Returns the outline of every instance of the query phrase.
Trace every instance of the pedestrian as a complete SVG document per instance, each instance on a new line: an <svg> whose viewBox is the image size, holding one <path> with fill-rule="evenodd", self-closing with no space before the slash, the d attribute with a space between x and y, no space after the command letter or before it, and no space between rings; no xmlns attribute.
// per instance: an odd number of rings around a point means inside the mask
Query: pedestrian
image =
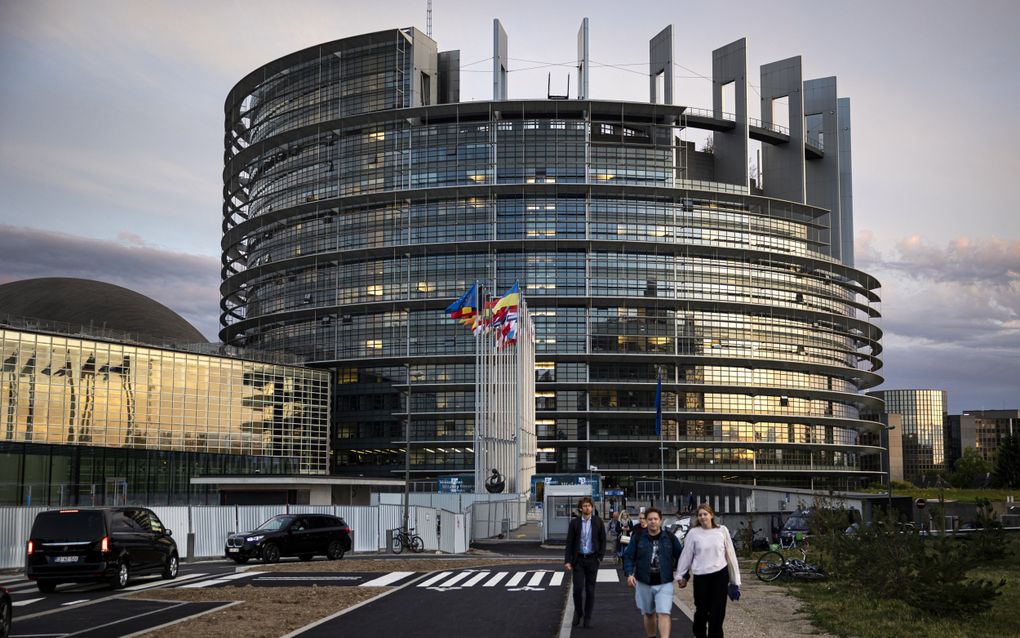
<svg viewBox="0 0 1020 638"><path fill-rule="evenodd" d="M661 529L662 515L657 508L649 508L645 513L646 531L635 538L624 552L624 572L627 577L628 586L634 588L636 605L641 610L646 637L655 638L657 628L659 638L669 637L671 629L671 613L673 601L673 574L682 550L679 540L673 535Z"/></svg>
<svg viewBox="0 0 1020 638"><path fill-rule="evenodd" d="M591 497L582 497L577 504L582 515L569 521L565 552L565 569L572 573L572 583L574 610L572 623L574 627L580 624L583 616L584 627L591 627L591 621L594 604L595 588L599 565L604 555L606 543L605 526L599 517L593 513L593 503Z"/></svg>
<svg viewBox="0 0 1020 638"><path fill-rule="evenodd" d="M689 491L687 502L687 510L689 513L695 511L696 505L696 500L693 491Z"/></svg>
<svg viewBox="0 0 1020 638"><path fill-rule="evenodd" d="M618 553L619 547L619 540L621 533L621 526L618 512L613 511L607 526L608 537L609 537L614 553Z"/></svg>
<svg viewBox="0 0 1020 638"><path fill-rule="evenodd" d="M736 555L728 529L717 522L713 509L707 502L697 507L697 525L688 532L674 576L682 590L688 584L688 572L693 574L695 612L693 620L693 633L696 638L723 638L723 624L728 596L733 601L739 600L741 580Z"/></svg>
<svg viewBox="0 0 1020 638"><path fill-rule="evenodd" d="M619 520L620 526L620 536L617 542L616 553L618 560L622 561L623 552L630 541L633 526L633 522L628 511L623 509L620 514Z"/></svg>

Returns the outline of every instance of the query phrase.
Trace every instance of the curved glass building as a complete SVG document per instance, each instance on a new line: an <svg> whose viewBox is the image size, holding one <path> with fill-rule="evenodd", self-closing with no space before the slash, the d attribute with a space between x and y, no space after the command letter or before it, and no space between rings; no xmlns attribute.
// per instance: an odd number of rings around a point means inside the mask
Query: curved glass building
<svg viewBox="0 0 1020 638"><path fill-rule="evenodd" d="M719 480L782 485L848 487L883 476L861 468L861 456L878 452L859 437L882 426L859 415L881 412L881 401L861 392L879 383L878 281L853 267L849 156L849 102L836 97L835 78L802 81L799 57L762 67L762 119L747 116L744 42L736 41L712 55L717 97L711 110L671 105L671 29L656 36L650 47L651 99L647 102L599 101L587 97L587 54L580 54L580 99L509 100L506 96L507 36L497 21L494 30L494 100L459 102L459 51L439 52L435 42L416 29L389 30L325 43L270 62L242 79L226 99L221 339L232 344L289 351L335 373L331 470L367 475L404 471L404 425L410 423L412 474L422 477L472 473L474 343L471 333L442 314L445 307L476 281L501 292L519 280L528 300L537 335L538 472L586 472L594 465L613 483L627 484L640 476ZM710 153L680 139L685 127L714 131ZM762 144L762 178L748 179L749 142ZM656 379L662 375L663 457L655 429ZM771 123L774 101L789 101L789 124ZM733 113L723 111L721 95L731 87L737 101ZM587 30L582 26L578 51L587 51Z"/></svg>

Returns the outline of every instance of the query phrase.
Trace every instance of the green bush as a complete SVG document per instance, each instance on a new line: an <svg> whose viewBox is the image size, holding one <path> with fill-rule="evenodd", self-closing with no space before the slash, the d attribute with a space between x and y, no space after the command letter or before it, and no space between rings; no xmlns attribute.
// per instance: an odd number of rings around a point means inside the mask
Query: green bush
<svg viewBox="0 0 1020 638"><path fill-rule="evenodd" d="M991 605L1005 583L967 578L967 572L976 566L973 544L958 541L951 535L943 535L937 538L925 538L915 531L905 531L901 521L892 515L876 520L873 524L860 526L854 534L819 534L812 537L812 545L816 552L813 561L821 564L832 578L857 586L883 598L899 599L917 609L936 616L960 616L982 612Z"/></svg>

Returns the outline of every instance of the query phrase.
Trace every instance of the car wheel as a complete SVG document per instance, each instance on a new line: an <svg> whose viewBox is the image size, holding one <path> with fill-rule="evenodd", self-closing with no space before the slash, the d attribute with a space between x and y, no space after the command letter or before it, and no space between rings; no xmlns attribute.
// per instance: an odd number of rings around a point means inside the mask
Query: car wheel
<svg viewBox="0 0 1020 638"><path fill-rule="evenodd" d="M232 559L235 563L240 564L244 564L248 562L249 558L247 557L235 556L237 557L232 557Z"/></svg>
<svg viewBox="0 0 1020 638"><path fill-rule="evenodd" d="M110 582L111 589L120 589L126 586L130 577L129 566L126 561L120 561L118 564L116 573L111 577Z"/></svg>
<svg viewBox="0 0 1020 638"><path fill-rule="evenodd" d="M46 593L50 593L54 591L56 587L57 583L52 581L39 580L41 581L37 581L37 587L40 592Z"/></svg>
<svg viewBox="0 0 1020 638"><path fill-rule="evenodd" d="M280 559L280 550L274 543L268 543L262 547L262 560L266 563L277 563Z"/></svg>
<svg viewBox="0 0 1020 638"><path fill-rule="evenodd" d="M343 545L338 541L331 541L327 549L327 560L339 560L343 558L345 551Z"/></svg>
<svg viewBox="0 0 1020 638"><path fill-rule="evenodd" d="M312 554L302 554L298 556L300 560L305 562L310 561L313 559L314 555Z"/></svg>
<svg viewBox="0 0 1020 638"><path fill-rule="evenodd" d="M179 560L177 554L175 553L170 555L168 560L164 567L162 575L163 579L174 579L178 575L179 567Z"/></svg>

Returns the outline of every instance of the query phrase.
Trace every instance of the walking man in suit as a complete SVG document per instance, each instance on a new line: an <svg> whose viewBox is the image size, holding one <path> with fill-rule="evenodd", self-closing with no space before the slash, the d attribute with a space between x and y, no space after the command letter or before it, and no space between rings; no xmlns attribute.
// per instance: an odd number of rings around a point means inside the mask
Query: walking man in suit
<svg viewBox="0 0 1020 638"><path fill-rule="evenodd" d="M603 558L606 544L606 534L603 522L593 511L593 500L589 497L582 497L577 504L582 516L573 518L569 522L565 553L565 569L572 573L572 583L574 610L572 626L580 625L583 616L584 627L591 627L596 580L599 566Z"/></svg>

